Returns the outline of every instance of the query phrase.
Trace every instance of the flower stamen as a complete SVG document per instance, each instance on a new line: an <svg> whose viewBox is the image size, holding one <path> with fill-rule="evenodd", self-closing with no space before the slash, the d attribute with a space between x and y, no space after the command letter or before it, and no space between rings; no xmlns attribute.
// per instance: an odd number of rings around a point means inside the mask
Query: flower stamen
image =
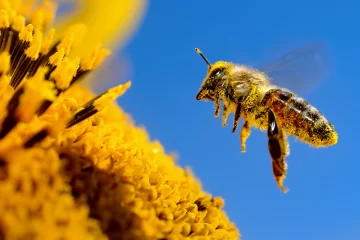
<svg viewBox="0 0 360 240"><path fill-rule="evenodd" d="M99 45L86 56L81 59L68 57L75 43L79 44L86 29L83 24L75 24L69 27L60 40L54 40L55 29L46 30L55 16L56 5L50 1L45 0L31 15L31 21L27 23L24 16L18 15L19 8L13 9L15 2L4 1L8 6L0 10L0 73L2 90L7 80L13 89L4 100L8 99L6 109L7 114L3 120L0 130L0 139L4 138L19 122L29 122L36 117L41 117L64 92L98 66L110 52ZM47 136L75 125L97 113L104 107L99 101L105 98L113 100L124 92L131 84L126 85L109 90L95 98L87 104L66 123L55 123L64 126L55 131L50 127L41 130L26 141L22 146L29 147L39 142ZM113 89L123 89L117 92Z"/></svg>

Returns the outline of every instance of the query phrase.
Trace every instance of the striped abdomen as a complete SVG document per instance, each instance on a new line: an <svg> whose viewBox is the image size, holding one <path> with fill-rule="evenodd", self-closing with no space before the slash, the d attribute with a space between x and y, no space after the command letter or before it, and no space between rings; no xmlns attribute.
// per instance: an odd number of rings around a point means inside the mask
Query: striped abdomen
<svg viewBox="0 0 360 240"><path fill-rule="evenodd" d="M311 105L305 100L288 91L280 89L273 89L266 92L264 99L266 106L270 108L274 113L276 117L276 120L281 127L289 134L293 135L305 142L317 147L322 147L332 145L337 143L338 136L330 122L325 118L321 112Z"/></svg>

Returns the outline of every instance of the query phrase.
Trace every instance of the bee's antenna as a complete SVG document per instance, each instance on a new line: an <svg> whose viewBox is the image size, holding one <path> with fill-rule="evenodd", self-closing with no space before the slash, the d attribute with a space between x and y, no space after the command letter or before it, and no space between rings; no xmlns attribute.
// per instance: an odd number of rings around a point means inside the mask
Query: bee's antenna
<svg viewBox="0 0 360 240"><path fill-rule="evenodd" d="M196 52L202 57L207 64L210 69L211 65L207 59L200 50L199 48L195 48Z"/></svg>

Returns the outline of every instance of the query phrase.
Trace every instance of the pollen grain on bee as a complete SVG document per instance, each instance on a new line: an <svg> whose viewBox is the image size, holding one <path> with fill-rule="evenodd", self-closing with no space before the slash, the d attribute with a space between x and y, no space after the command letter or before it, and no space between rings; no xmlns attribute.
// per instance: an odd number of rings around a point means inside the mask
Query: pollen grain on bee
<svg viewBox="0 0 360 240"><path fill-rule="evenodd" d="M284 190L282 182L286 174L286 163L285 158L289 152L287 140L287 136L292 135L302 141L315 147L326 147L336 144L338 140L338 135L333 126L324 116L321 112L304 99L299 97L294 93L273 84L268 76L263 72L246 66L224 61L220 61L210 64L200 50L196 50L208 65L209 69L197 95L197 100L213 100L215 107L215 115L219 114L221 101L224 102L222 126L226 126L227 117L230 112L234 112L234 125L233 130L236 130L240 118L244 119L247 128L254 127L263 131L267 130L269 139L269 149L273 162L277 162L273 165L274 175L280 188ZM250 134L244 125L240 134L241 148L245 152L245 143L247 138ZM270 146L274 141L283 146L276 149ZM278 155L283 157L275 158L271 151L280 151ZM274 129L277 129L279 136L274 138ZM269 118L269 112L274 115L274 119Z"/></svg>

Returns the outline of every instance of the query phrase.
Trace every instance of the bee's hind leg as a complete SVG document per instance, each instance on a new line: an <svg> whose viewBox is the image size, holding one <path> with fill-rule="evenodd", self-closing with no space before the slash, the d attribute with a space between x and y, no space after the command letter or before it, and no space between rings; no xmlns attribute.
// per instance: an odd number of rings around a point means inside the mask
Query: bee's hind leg
<svg viewBox="0 0 360 240"><path fill-rule="evenodd" d="M249 137L251 132L250 129L249 122L247 121L245 121L242 127L240 135L241 151L242 152L246 152L246 141L248 137Z"/></svg>
<svg viewBox="0 0 360 240"><path fill-rule="evenodd" d="M274 113L269 109L268 116L268 148L272 159L272 163L273 173L277 183L278 187L285 193L289 190L285 187L284 188L283 182L286 176L287 170L287 166L285 158L288 154L288 146L285 132L280 128L276 121Z"/></svg>

